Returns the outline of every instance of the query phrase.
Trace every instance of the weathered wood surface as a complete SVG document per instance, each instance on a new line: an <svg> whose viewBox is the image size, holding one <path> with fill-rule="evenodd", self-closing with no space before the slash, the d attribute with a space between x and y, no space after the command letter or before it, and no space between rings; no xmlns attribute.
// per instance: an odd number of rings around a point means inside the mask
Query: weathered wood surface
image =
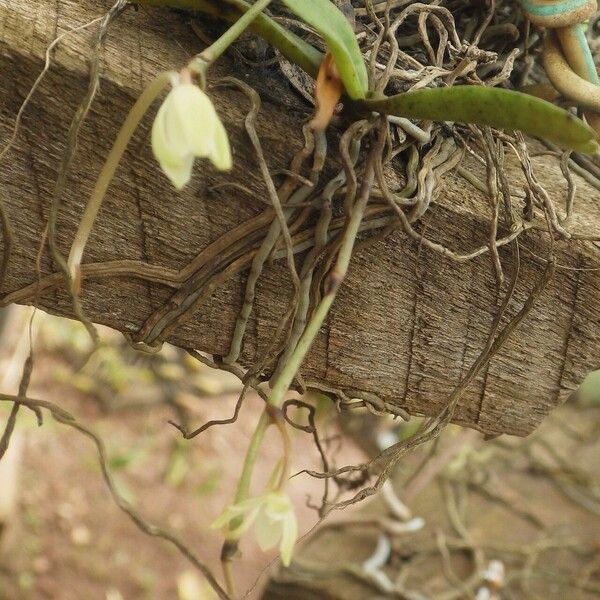
<svg viewBox="0 0 600 600"><path fill-rule="evenodd" d="M443 407L448 394L482 349L497 305L497 293L488 256L460 265L427 251L399 232L358 252L329 319L302 369L303 375L338 388L370 391L415 413L433 415ZM148 122L137 133L110 189L94 229L84 263L128 258L180 270L208 243L264 208L256 199L238 192L210 192L210 185L232 179L242 182L256 194L265 194L242 124L248 102L240 93L219 89L213 94L233 142L236 168L232 174L218 175L204 163L198 166L192 183L183 194L176 194L155 167L148 144ZM593 243L556 244L561 265L592 270L561 270L526 321L462 398L454 420L489 433L527 434L577 385L588 370L599 366L600 272L600 250ZM26 110L15 147L1 165L0 186L16 236L4 292L13 292L35 280L35 260L69 123L86 90L94 27L63 39L54 57L52 68ZM156 72L181 65L202 47L183 16L165 11L128 9L111 27L102 56L101 88L80 136L79 147L59 218L58 239L65 254L98 170L132 101ZM17 110L43 66L45 48L60 33L91 20L111 6L106 2L66 0L0 0L0 136L7 141ZM83 305L92 320L132 333L169 297L173 290L128 278L84 282ZM448 177L427 225L429 233L454 248L466 250L485 242L488 201L462 178ZM245 280L243 273L219 289L168 341L221 355L227 351ZM286 108L276 97L287 94L285 87L265 95L258 129L272 169L286 168L300 138L300 126L307 113ZM276 263L263 275L243 352L243 360L249 364L268 343L289 292L284 265ZM528 250L544 257L548 243L532 233L523 239L521 282L510 311L515 314L543 268ZM600 199L597 190L576 176L578 216L571 227L590 233L600 231ZM556 161L548 156L533 159L538 176L557 202L563 202L566 188ZM70 301L63 292L54 292L40 299L42 308L61 315L71 315ZM56 271L47 253L43 257L43 273ZM521 175L513 164L509 177L515 182ZM253 69L245 80L256 81L260 71ZM511 253L502 253L509 274Z"/></svg>

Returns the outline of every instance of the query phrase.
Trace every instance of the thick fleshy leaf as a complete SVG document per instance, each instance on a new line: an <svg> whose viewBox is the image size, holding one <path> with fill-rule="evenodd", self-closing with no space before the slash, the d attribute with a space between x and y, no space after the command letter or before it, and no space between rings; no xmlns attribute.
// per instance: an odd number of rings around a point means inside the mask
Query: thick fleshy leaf
<svg viewBox="0 0 600 600"><path fill-rule="evenodd" d="M503 89L480 86L455 86L448 88L423 89L386 98L366 100L362 102L364 108L384 114L428 120L460 122L511 130L519 130L525 133L547 139L566 149L572 149L584 153L594 153L600 149L594 130L568 112L544 100L522 93Z"/></svg>
<svg viewBox="0 0 600 600"><path fill-rule="evenodd" d="M300 18L315 29L324 39L332 54L348 95L353 99L360 99L364 98L368 89L368 79L366 67L354 32L348 21L341 11L329 0L283 0L284 4Z"/></svg>

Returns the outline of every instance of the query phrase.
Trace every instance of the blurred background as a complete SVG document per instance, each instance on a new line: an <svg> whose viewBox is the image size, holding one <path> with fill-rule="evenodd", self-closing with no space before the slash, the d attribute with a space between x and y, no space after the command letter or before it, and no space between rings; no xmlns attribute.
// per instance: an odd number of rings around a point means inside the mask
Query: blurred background
<svg viewBox="0 0 600 600"><path fill-rule="evenodd" d="M242 542L243 557L235 564L240 592L259 582L249 597L282 598L398 598L448 600L464 598L600 598L600 372L596 373L527 440L504 436L490 441L473 431L450 426L438 440L417 449L400 463L382 494L346 511L336 511L310 536L301 542L290 569L279 568L274 553L262 554L249 535ZM167 346L156 356L132 351L119 333L100 328L103 345L85 362L92 345L82 324L36 312L30 333L31 308L13 307L3 311L0 350L0 391L15 394L32 339L34 346L34 374L28 396L49 400L71 412L105 441L109 464L121 494L151 522L173 529L218 573L222 536L208 527L231 498L250 435L261 410L262 400L249 394L235 423L214 427L188 441L167 421L171 420L194 428L211 419L231 417L242 385L234 376L206 367L179 349ZM201 600L215 597L201 576L167 542L144 535L114 503L103 481L95 447L88 438L46 416L40 428L31 412L22 409L7 453L0 463L0 600L50 599L55 600ZM359 410L340 414L329 398L307 398L315 407L321 439L332 467L361 463L417 430L420 420L416 417L405 423ZM290 492L298 510L301 533L309 531L317 521L324 482L302 473L292 479ZM311 434L294 430L295 471L323 468ZM259 464L258 492L279 453L280 444L275 431ZM0 409L2 431L11 407L7 402Z"/></svg>

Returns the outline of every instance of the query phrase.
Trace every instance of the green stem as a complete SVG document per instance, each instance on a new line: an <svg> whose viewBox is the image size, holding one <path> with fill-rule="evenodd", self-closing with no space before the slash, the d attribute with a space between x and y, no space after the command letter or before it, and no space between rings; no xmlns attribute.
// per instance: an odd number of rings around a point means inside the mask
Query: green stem
<svg viewBox="0 0 600 600"><path fill-rule="evenodd" d="M328 283L328 290L318 305L290 357L273 384L268 400L269 405L276 408L280 408L285 396L305 357L312 345L335 299L338 290L346 275L350 262L355 242L369 197L374 179L374 160L371 156L362 183L360 196L353 210L345 232L335 265L329 276ZM236 503L246 499L248 495L252 472L266 429L271 421L268 406L262 414L249 446L240 478L235 498Z"/></svg>
<svg viewBox="0 0 600 600"><path fill-rule="evenodd" d="M250 27L251 31L264 39L281 52L288 60L297 65L312 77L316 79L323 58L323 54L294 33L283 27L266 15L260 14ZM248 10L249 4L244 0L227 0L241 11Z"/></svg>
<svg viewBox="0 0 600 600"><path fill-rule="evenodd" d="M241 474L238 482L233 504L241 502L249 497L253 469L265 434L267 429L271 423L270 416L266 410L262 412L248 447ZM231 564L237 552L238 539L226 539L221 554L221 562L228 592L233 598L235 586L232 571ZM239 527L242 523L244 517L238 517L230 522L228 530L233 531Z"/></svg>
<svg viewBox="0 0 600 600"><path fill-rule="evenodd" d="M198 61L210 64L219 58L227 49L249 26L262 11L270 4L272 0L257 0L244 14L227 29L228 30L191 62L193 66Z"/></svg>
<svg viewBox="0 0 600 600"><path fill-rule="evenodd" d="M272 421L266 409L261 415L248 447L242 470L235 495L234 502L236 504L246 499L249 495L252 473L255 462L266 431Z"/></svg>
<svg viewBox="0 0 600 600"><path fill-rule="evenodd" d="M269 398L269 404L277 407L281 406L283 399L326 318L336 296L339 288L346 275L352 254L353 249L373 180L374 175L372 168L364 177L362 194L368 194L365 198L361 197L353 211L340 248L337 261L329 277L328 290L317 307L310 320L297 345L273 386Z"/></svg>
<svg viewBox="0 0 600 600"><path fill-rule="evenodd" d="M336 295L337 289L332 286L330 291L323 297L312 316L299 340L297 345L282 371L274 383L268 401L273 406L279 407L303 361L327 315Z"/></svg>
<svg viewBox="0 0 600 600"><path fill-rule="evenodd" d="M306 354L310 348L320 328L323 323L336 296L337 286L332 286L330 290L322 299L309 322L294 351L273 386L268 399L269 405L279 408ZM236 504L248 498L254 465L267 428L271 422L269 407L265 407L262 413L249 445L235 495L234 502ZM234 529L238 527L240 523L233 520L230 527ZM286 452L289 451L289 445L283 437ZM282 488L284 483L282 479L277 487ZM287 465L282 478L288 473ZM286 464L289 464L289 457L285 456ZM342 279L335 279L341 283ZM357 226L354 238L358 230Z"/></svg>
<svg viewBox="0 0 600 600"><path fill-rule="evenodd" d="M235 598L235 581L233 576L232 567L232 560L228 557L223 557L221 561L223 573L225 581L225 586L227 592L231 598Z"/></svg>
<svg viewBox="0 0 600 600"><path fill-rule="evenodd" d="M280 25L264 13L259 13L249 26L248 30L263 38L274 47L278 49L286 58L301 68L315 79L323 57L322 53L295 34ZM239 19L240 15L251 9L253 5L243 0L136 0L137 4L149 6L169 7L200 11L206 14L233 22Z"/></svg>
<svg viewBox="0 0 600 600"><path fill-rule="evenodd" d="M80 282L80 264L90 233L104 197L128 143L141 120L153 102L177 73L170 71L158 75L144 90L128 114L121 128L99 175L91 196L86 206L72 245L67 263L69 273L72 279L73 288L77 293Z"/></svg>

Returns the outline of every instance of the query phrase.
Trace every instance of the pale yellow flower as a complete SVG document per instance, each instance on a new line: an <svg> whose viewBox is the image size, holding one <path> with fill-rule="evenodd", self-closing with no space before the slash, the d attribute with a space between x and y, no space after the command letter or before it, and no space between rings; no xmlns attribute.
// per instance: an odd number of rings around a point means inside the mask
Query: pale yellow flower
<svg viewBox="0 0 600 600"><path fill-rule="evenodd" d="M190 180L195 157L209 158L218 170L229 170L232 165L231 151L226 131L209 97L196 85L190 82L176 82L159 109L152 127L152 146L153 152L162 169L177 189L182 189Z"/></svg>
<svg viewBox="0 0 600 600"><path fill-rule="evenodd" d="M288 496L282 492L272 491L258 497L249 499L227 507L211 526L213 528L220 528L229 527L239 519L243 519L240 524L226 531L226 537L236 539L253 524L256 540L263 551L279 545L280 554L282 563L286 566L290 564L294 548L298 535L298 527L294 507Z"/></svg>

